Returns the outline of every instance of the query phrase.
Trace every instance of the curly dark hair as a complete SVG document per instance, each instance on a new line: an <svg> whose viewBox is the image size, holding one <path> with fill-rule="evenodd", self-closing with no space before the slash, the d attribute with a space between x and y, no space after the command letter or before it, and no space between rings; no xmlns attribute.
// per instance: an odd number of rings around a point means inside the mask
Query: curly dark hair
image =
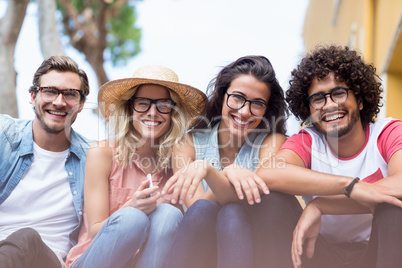
<svg viewBox="0 0 402 268"><path fill-rule="evenodd" d="M266 84L271 91L271 95L267 105L267 109L260 124L256 127L259 129L268 129L270 133L286 133L286 128L285 124L288 114L283 90L278 81L271 63L265 56L244 56L224 67L213 80L209 83L207 93L209 99L206 108L206 113L205 118L197 127L197 129L209 127L212 127L220 121L222 112L222 106L224 102L225 94L230 86L231 82L239 76L245 74L249 74L253 76L258 80Z"/></svg>
<svg viewBox="0 0 402 268"><path fill-rule="evenodd" d="M292 113L303 122L300 124L309 123L308 119L310 115L309 104L307 100L308 94L308 90L314 78L321 79L325 78L332 71L336 81L345 83L355 95L357 100L362 101L363 108L360 112L361 120L364 128L369 123L374 121L375 117L378 113L382 104L380 104L382 90L380 80L373 65L365 63L359 53L346 46L345 47L330 45L332 46L319 46L312 52L306 55L298 66L291 73L290 87L286 93L286 100Z"/></svg>

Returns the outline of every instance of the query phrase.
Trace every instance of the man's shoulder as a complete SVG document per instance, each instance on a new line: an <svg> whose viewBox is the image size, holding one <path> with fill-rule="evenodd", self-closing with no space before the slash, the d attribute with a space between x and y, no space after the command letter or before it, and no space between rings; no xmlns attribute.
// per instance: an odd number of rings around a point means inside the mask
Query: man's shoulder
<svg viewBox="0 0 402 268"><path fill-rule="evenodd" d="M401 120L390 117L388 117L386 118L378 119L372 123L369 124L371 130L370 131L370 135L377 133L378 135L388 131L391 129L395 128L399 128L402 126L402 122Z"/></svg>
<svg viewBox="0 0 402 268"><path fill-rule="evenodd" d="M24 130L29 124L32 120L21 119L17 119L5 114L0 114L0 135L5 136L9 141L19 139L21 139L22 135L24 132Z"/></svg>
<svg viewBox="0 0 402 268"><path fill-rule="evenodd" d="M395 118L389 117L384 118L379 119L375 120L373 123L370 124L377 125L387 125L387 124L392 122L393 123L401 124L402 122L401 120Z"/></svg>
<svg viewBox="0 0 402 268"><path fill-rule="evenodd" d="M10 127L19 128L23 128L32 120L22 119L17 119L5 114L0 114L0 131L4 131L10 128Z"/></svg>

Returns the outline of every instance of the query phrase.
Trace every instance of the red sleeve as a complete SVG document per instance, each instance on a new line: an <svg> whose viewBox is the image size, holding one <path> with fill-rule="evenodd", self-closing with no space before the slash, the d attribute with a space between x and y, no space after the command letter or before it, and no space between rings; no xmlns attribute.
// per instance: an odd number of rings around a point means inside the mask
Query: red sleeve
<svg viewBox="0 0 402 268"><path fill-rule="evenodd" d="M388 163L393 154L398 151L402 149L402 121L398 120L393 120L385 126L379 136L377 143L378 149L384 160Z"/></svg>
<svg viewBox="0 0 402 268"><path fill-rule="evenodd" d="M295 134L290 137L281 147L281 149L288 149L296 153L303 161L306 168L310 168L311 166L311 151L312 139L310 135L307 131L302 130L297 134Z"/></svg>

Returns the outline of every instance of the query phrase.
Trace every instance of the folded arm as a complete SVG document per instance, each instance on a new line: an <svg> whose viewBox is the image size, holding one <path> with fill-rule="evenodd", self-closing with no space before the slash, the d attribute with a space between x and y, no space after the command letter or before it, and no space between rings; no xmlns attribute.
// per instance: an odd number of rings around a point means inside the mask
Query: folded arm
<svg viewBox="0 0 402 268"><path fill-rule="evenodd" d="M271 191L273 190L295 195L315 196L336 195L343 194L343 189L351 183L354 177L340 176L313 171L304 167L304 163L300 157L294 152L288 149L282 149L275 158L268 159L256 172L267 184ZM383 179L384 182L371 184L361 181L355 184L350 196L354 200L367 207L371 207L373 203L380 203L385 202L402 207L402 202L396 198L402 195L402 188L400 185L400 171L397 163L401 161L402 156L400 150L392 156L389 165L389 173L390 177Z"/></svg>

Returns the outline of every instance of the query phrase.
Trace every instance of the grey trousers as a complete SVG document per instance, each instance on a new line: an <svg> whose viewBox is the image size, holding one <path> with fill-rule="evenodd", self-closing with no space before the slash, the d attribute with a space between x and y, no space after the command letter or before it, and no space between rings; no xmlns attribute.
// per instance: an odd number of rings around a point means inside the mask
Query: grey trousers
<svg viewBox="0 0 402 268"><path fill-rule="evenodd" d="M31 228L23 228L11 234L4 240L0 242L0 266L3 268L23 268L27 267L34 268L60 268L61 264L55 253L43 242L38 232Z"/></svg>
<svg viewBox="0 0 402 268"><path fill-rule="evenodd" d="M373 216L371 237L368 244L358 243L352 243L334 244L328 243L320 234L316 242L315 251L313 258L309 259L302 257L302 268L402 268L402 209L392 205L383 203L378 205ZM267 250L265 263L270 263L264 267L283 268L293 267L290 257L291 244L293 235L294 228L301 214L302 210L295 197L276 192L272 192L267 196L270 201L271 207L267 207L266 213L272 218L272 222L268 227L269 231L272 235L271 239L266 240L266 245Z"/></svg>

